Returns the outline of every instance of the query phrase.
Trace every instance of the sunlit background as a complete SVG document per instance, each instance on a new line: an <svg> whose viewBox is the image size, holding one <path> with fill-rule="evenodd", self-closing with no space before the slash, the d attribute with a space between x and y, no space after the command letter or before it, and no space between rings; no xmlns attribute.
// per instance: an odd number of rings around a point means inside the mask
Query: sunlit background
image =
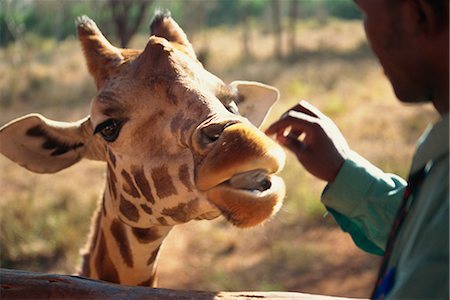
<svg viewBox="0 0 450 300"><path fill-rule="evenodd" d="M351 147L386 171L406 176L415 142L425 125L436 118L430 108L405 106L397 102L389 84L366 42L360 14L351 0L235 0L61 1L0 0L0 125L30 112L38 112L50 118L66 121L74 121L88 114L90 100L95 94L95 86L87 71L75 32L74 19L83 13L94 19L106 36L117 46L142 48L148 38L148 26L156 8L169 9L175 19L185 31L206 68L227 82L238 79L259 81L277 87L281 92L281 101L274 107L265 127L299 99L307 99L334 120L347 138ZM287 184L288 194L281 212L263 225L252 229L242 230L234 228L223 220L192 222L174 229L162 248L159 261L159 286L168 288L206 290L266 290L295 291L333 295L368 297L380 261L356 248L347 234L342 233L320 203L320 195L325 183L306 173L293 156L289 155L287 165L282 174ZM55 175L35 175L0 157L0 261L1 267L47 272L72 273L80 262L79 251L86 241L91 217L105 181L104 164L85 161Z"/></svg>

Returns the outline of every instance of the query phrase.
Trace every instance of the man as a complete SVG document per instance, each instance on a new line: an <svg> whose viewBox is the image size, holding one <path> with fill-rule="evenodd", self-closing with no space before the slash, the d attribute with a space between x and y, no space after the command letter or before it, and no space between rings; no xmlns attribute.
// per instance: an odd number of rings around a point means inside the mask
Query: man
<svg viewBox="0 0 450 300"><path fill-rule="evenodd" d="M292 151L307 171L329 183L322 194L323 202L344 231L349 232L357 245L365 251L385 256L372 295L374 299L386 298L395 299L431 298L448 299L449 295L449 72L449 0L354 0L363 13L366 35L372 49L378 58L399 100L406 103L431 102L442 118L419 139L415 155L413 159L408 182L393 174L386 174L350 150L344 138L332 121L309 103L302 101L289 110L267 129L266 133L275 135L278 142Z"/></svg>

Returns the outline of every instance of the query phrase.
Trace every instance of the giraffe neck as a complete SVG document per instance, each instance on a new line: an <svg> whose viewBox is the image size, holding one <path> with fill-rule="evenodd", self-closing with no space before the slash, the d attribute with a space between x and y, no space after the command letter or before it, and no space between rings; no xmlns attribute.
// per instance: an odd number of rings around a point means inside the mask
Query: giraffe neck
<svg viewBox="0 0 450 300"><path fill-rule="evenodd" d="M192 158L187 153L176 155L181 160L180 164L172 164L171 168L167 165L147 166L148 171L141 166L134 165L115 156L111 151L107 151L107 171L106 186L103 198L98 207L92 223L91 234L83 259L82 275L111 282L129 285L155 285L156 259L161 245L173 226L194 219L210 219L218 216L218 212L209 201L203 201L194 189L188 166L185 162Z"/></svg>
<svg viewBox="0 0 450 300"><path fill-rule="evenodd" d="M95 214L87 248L83 256L82 268L80 275L111 282L129 285L156 286L156 263L159 250L165 238L173 226L165 226L157 225L147 228L135 228L124 223L115 215L109 212L106 205L109 195L105 193L100 205L99 204Z"/></svg>

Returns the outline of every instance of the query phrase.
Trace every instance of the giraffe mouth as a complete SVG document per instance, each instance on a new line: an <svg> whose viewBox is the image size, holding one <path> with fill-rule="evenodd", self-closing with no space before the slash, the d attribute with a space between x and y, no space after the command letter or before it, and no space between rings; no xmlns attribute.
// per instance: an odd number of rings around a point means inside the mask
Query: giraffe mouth
<svg viewBox="0 0 450 300"><path fill-rule="evenodd" d="M260 169L256 169L232 175L232 177L213 188L214 189L220 188L221 189L225 189L229 192L238 193L257 201L264 201L266 197L274 194L278 194L281 190L284 191L284 183L282 179L277 176L268 174L267 170Z"/></svg>
<svg viewBox="0 0 450 300"><path fill-rule="evenodd" d="M233 176L228 180L223 183L234 189L245 191L255 194L261 193L270 189L272 184L271 179L266 171L262 169L256 169L258 170L253 170L237 174Z"/></svg>
<svg viewBox="0 0 450 300"><path fill-rule="evenodd" d="M214 145L207 154L200 162L196 171L196 184L198 189L206 194L206 198L219 209L222 215L230 222L239 227L249 227L259 224L276 213L281 206L285 193L285 187L282 179L275 175L283 168L285 160L285 154L282 148L260 131L249 125L242 123L226 127Z"/></svg>
<svg viewBox="0 0 450 300"><path fill-rule="evenodd" d="M269 218L279 210L282 204L285 193L284 181L278 176L268 174L264 169L257 169L236 174L230 178L207 191L206 192L208 198L221 212L224 217L232 224L239 227L250 227L258 224Z"/></svg>

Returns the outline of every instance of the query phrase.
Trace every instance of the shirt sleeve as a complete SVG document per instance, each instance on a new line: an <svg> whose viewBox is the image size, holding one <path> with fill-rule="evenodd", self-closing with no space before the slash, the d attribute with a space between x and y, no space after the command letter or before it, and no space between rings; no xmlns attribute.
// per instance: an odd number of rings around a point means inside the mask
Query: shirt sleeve
<svg viewBox="0 0 450 300"><path fill-rule="evenodd" d="M344 163L335 180L327 185L322 194L322 201L342 229L350 234L355 244L363 250L372 254L383 255L385 248L389 232L401 202L406 183L401 177L391 174L386 174L356 153L352 152L349 157Z"/></svg>

